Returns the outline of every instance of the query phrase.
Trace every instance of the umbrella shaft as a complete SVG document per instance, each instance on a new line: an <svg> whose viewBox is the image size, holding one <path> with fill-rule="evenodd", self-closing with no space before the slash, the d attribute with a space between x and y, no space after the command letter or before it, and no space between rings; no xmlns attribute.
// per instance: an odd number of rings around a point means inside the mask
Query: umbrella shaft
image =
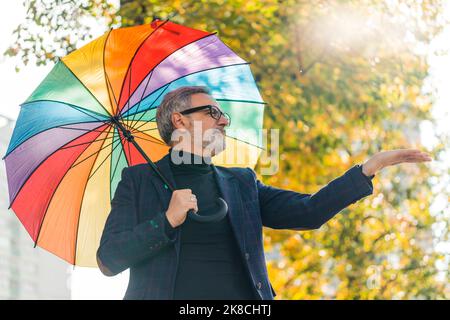
<svg viewBox="0 0 450 320"><path fill-rule="evenodd" d="M118 118L119 117L112 117L112 122L116 125L118 129L120 129L126 139L134 145L155 172L163 181L169 189L173 192L175 189L170 183L162 174L151 159L148 157L144 151L134 139L134 137L129 130L126 129L120 122Z"/></svg>

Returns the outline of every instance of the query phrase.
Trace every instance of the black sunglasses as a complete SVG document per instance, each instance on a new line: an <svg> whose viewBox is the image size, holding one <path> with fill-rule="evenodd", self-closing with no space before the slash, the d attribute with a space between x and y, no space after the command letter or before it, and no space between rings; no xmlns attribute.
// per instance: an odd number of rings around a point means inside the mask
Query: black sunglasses
<svg viewBox="0 0 450 320"><path fill-rule="evenodd" d="M213 105L202 105L204 106L200 106L185 110L179 113L185 115L209 108L209 112L210 116L216 120L218 120L223 116L227 119L228 123L227 127L228 126L230 126L231 122L231 118L228 114L223 112Z"/></svg>

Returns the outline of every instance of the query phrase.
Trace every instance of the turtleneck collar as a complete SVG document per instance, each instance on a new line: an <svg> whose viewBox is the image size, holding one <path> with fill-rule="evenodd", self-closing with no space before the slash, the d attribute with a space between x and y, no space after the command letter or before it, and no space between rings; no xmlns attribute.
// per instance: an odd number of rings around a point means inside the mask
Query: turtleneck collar
<svg viewBox="0 0 450 320"><path fill-rule="evenodd" d="M176 150L174 151L172 147L169 150L169 157L171 166L180 168L181 167L187 169L191 168L192 169L202 168L207 169L211 168L211 157L203 157L199 155L182 150ZM178 161L172 160L172 152L174 152L174 157L179 157ZM177 163L180 161L181 159L181 163Z"/></svg>

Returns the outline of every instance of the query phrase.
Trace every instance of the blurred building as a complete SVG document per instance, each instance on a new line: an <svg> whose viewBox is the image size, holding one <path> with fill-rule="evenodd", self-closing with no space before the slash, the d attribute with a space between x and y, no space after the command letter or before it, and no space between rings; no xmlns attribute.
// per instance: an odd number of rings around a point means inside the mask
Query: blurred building
<svg viewBox="0 0 450 320"><path fill-rule="evenodd" d="M70 286L71 266L59 258L38 247L34 248L33 241L12 210L8 210L9 200L5 163L2 159L0 163L0 299L71 299ZM0 150L1 158L5 155L14 126L16 122L0 115Z"/></svg>

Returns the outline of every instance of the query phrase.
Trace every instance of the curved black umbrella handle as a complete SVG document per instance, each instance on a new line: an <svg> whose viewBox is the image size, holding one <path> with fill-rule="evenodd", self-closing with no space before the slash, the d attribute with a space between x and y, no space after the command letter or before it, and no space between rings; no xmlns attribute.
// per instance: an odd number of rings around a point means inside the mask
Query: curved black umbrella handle
<svg viewBox="0 0 450 320"><path fill-rule="evenodd" d="M216 202L219 206L219 208L215 214L208 214L198 215L200 214L194 212L192 209L188 211L188 216L194 221L202 223L217 222L221 220L227 215L228 207L228 206L224 199L223 199L219 197L216 201Z"/></svg>

